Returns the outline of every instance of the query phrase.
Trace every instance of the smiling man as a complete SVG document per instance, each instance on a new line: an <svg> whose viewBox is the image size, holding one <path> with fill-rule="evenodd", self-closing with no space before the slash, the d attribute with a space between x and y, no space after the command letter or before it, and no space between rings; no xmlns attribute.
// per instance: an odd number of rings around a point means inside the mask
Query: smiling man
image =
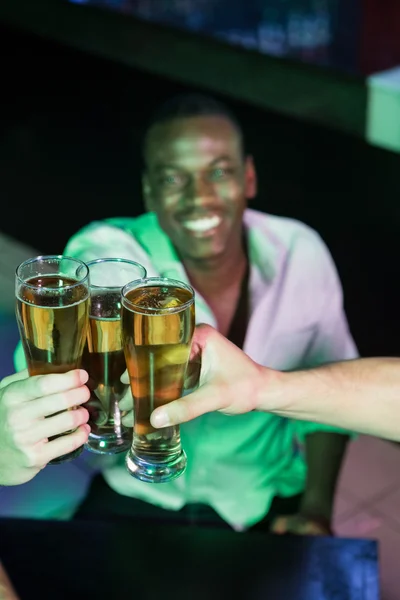
<svg viewBox="0 0 400 600"><path fill-rule="evenodd" d="M242 131L236 119L226 107L212 98L200 95L185 95L174 98L160 109L148 127L143 146L144 161L143 190L147 213L137 218L114 218L90 224L75 234L66 246L65 253L86 260L109 256L129 258L142 263L150 276L161 275L190 282L196 292L196 321L212 325L257 362L281 370L305 368L326 362L354 358L358 354L343 311L342 290L336 269L327 247L316 232L301 222L252 210L246 207L257 191L255 164L246 152ZM85 500L77 512L78 517L128 518L137 516L196 524L215 524L240 530L252 528L281 533L329 534L335 487L349 437L346 432L312 423L298 422L272 415L253 412L234 417L213 412L181 426L182 442L188 457L188 467L183 476L167 484L151 485L134 479L126 472L123 455L96 476Z"/></svg>

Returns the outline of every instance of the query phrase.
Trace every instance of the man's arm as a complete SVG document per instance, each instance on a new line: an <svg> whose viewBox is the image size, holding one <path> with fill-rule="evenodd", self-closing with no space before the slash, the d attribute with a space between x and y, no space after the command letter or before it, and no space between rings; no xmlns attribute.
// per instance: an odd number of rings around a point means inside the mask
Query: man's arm
<svg viewBox="0 0 400 600"><path fill-rule="evenodd" d="M258 410L272 411L286 417L304 420L310 420L388 439L400 441L400 359L387 357L380 358L366 358L335 363L308 370L270 375L270 370L265 369L261 376L263 383L259 382L259 394L256 403Z"/></svg>
<svg viewBox="0 0 400 600"><path fill-rule="evenodd" d="M365 434L400 441L400 359L387 357L358 359L339 362L311 369L284 373L259 365L209 325L198 325L196 329L192 346L192 359L201 361L200 387L185 397L158 408L151 414L151 424L157 428L183 423L208 412L217 411L230 415L241 414L254 410L274 413L289 418L316 422Z"/></svg>
<svg viewBox="0 0 400 600"><path fill-rule="evenodd" d="M311 518L315 517L323 519L330 524L332 516L336 485L348 442L349 436L337 433L322 431L317 431L306 436L305 447L305 456L307 468L306 486L300 509L300 513Z"/></svg>
<svg viewBox="0 0 400 600"><path fill-rule="evenodd" d="M331 525L336 484L349 437L338 433L322 431L317 431L306 436L305 445L305 459L307 467L307 473L305 490L297 514L293 515L282 515L277 517L272 524L271 530L276 533L290 533L310 535L325 535L333 533Z"/></svg>

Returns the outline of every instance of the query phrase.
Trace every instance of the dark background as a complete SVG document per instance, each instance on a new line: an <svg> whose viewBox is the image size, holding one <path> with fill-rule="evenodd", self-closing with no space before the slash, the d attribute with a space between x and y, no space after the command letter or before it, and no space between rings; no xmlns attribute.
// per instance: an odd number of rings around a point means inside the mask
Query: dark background
<svg viewBox="0 0 400 600"><path fill-rule="evenodd" d="M73 4L88 5L127 15L133 15L148 21L161 23L222 39L229 44L256 49L262 53L295 59L305 64L313 64L340 71L364 76L398 65L400 61L400 4L398 0L237 0L150 0L63 0ZM303 35L308 22L307 38L293 40L293 27L296 27L296 38ZM275 28L275 42L271 40L271 26ZM321 39L321 26L325 32ZM320 23L318 28L315 19Z"/></svg>
<svg viewBox="0 0 400 600"><path fill-rule="evenodd" d="M61 253L69 236L89 221L109 216L138 215L143 211L140 184L141 161L139 148L144 124L151 111L166 98L189 87L25 34L1 26L0 39L2 66L0 109L0 176L2 215L0 230L44 253ZM259 177L259 194L252 206L257 209L300 219L317 229L329 246L338 267L345 293L345 304L353 334L363 355L400 355L398 306L400 299L399 270L400 194L400 158L398 154L372 147L362 140L326 127L317 127L229 99L228 103L242 123L249 149L254 155Z"/></svg>

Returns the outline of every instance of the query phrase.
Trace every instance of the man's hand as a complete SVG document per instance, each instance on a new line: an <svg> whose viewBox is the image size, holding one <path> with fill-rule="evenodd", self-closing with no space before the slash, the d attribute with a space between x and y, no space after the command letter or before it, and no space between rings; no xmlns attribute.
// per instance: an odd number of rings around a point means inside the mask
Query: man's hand
<svg viewBox="0 0 400 600"><path fill-rule="evenodd" d="M277 534L292 534L301 535L324 536L330 536L332 533L328 520L309 517L300 513L294 515L277 517L273 522L271 526L271 532Z"/></svg>
<svg viewBox="0 0 400 600"><path fill-rule="evenodd" d="M49 461L75 450L87 441L90 428L87 424L89 413L85 408L79 406L89 399L90 393L85 384L89 378L84 370L74 370L64 374L53 374L29 377L26 370L3 379L0 383L0 485L17 485L31 480ZM50 437L67 432L73 430L73 433L48 441ZM78 407L73 410L66 410L74 407Z"/></svg>
<svg viewBox="0 0 400 600"><path fill-rule="evenodd" d="M133 400L128 373L126 369L121 378L121 382L129 385L124 395L119 402L119 409L125 413L122 419L122 424L126 427L133 427L134 423L133 410ZM198 386L200 375L201 364L196 358L191 362L189 363L186 371L183 394L193 391Z"/></svg>
<svg viewBox="0 0 400 600"><path fill-rule="evenodd" d="M151 422L154 427L163 427L184 422L195 418L207 412L218 411L228 415L242 414L257 409L257 395L262 381L265 382L265 370L209 325L198 325L195 331L192 344L189 375L192 380L187 385L188 389L194 383L193 378L200 369L200 388L181 399L179 399L154 410L151 416ZM264 370L264 380L260 373ZM277 372L270 370L271 376Z"/></svg>

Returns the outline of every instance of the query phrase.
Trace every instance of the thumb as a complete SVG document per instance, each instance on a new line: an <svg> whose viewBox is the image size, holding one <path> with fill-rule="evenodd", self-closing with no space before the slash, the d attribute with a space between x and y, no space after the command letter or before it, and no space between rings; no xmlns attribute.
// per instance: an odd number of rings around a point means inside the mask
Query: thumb
<svg viewBox="0 0 400 600"><path fill-rule="evenodd" d="M193 337L191 354L190 367L198 382L200 378L200 387L196 390L182 398L161 406L154 410L150 418L151 423L156 429L185 422L193 419L203 414L225 408L227 395L223 398L214 382L212 394L208 390L208 382L212 383L215 378L215 369L217 362L213 357L219 334L210 325L197 325ZM187 390L189 386L190 380L186 385Z"/></svg>
<svg viewBox="0 0 400 600"><path fill-rule="evenodd" d="M151 415L150 420L153 427L160 428L178 424L186 422L204 414L210 412L224 408L224 402L222 398L216 400L215 389L211 395L208 391L208 385L206 384L195 391L187 395L183 398L176 400L155 409Z"/></svg>

